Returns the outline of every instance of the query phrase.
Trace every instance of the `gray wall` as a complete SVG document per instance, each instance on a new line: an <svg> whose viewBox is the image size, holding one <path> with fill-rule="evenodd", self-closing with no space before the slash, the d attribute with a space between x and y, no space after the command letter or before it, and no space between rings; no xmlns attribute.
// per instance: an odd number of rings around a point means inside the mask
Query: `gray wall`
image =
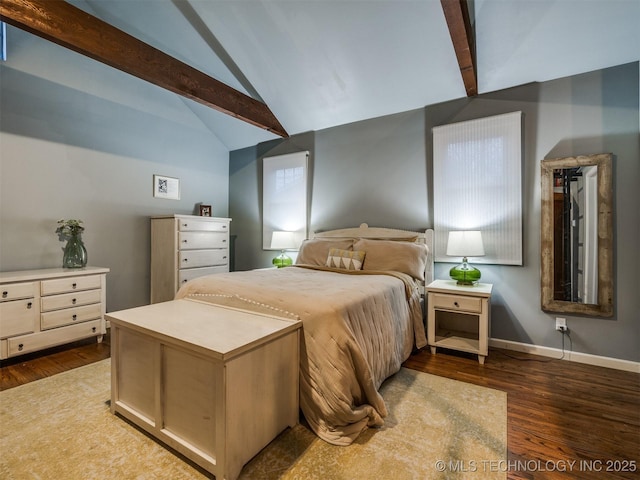
<svg viewBox="0 0 640 480"><path fill-rule="evenodd" d="M260 245L261 157L303 150L311 151L310 229L317 230L340 228L366 222L370 225L422 229L432 226L431 130L433 126L519 110L524 112L523 214L524 246L524 266L482 266L483 280L494 284L491 337L560 349L562 337L555 330L555 315L540 311L540 183L539 162L542 158L609 152L614 154L616 277L615 317L607 319L564 315L570 328L574 351L634 361L640 361L640 292L634 275L640 266L637 244L640 226L637 192L639 173L639 65L634 63L600 71L432 106L417 110L292 137L286 140L274 141L230 153L230 214L233 218L232 233L236 234L236 268L241 270L269 265L274 253L262 251ZM447 278L451 264L436 264L436 277Z"/></svg>
<svg viewBox="0 0 640 480"><path fill-rule="evenodd" d="M525 261L524 267L483 266L483 279L495 284L491 337L559 348L561 338L554 329L554 316L539 311L539 159L566 155L613 152L614 159L616 274L615 316L611 319L567 317L575 351L639 361L640 293L634 274L640 267L637 245L640 228L637 189L639 178L638 63L545 83L535 84L315 132L228 153L217 138L178 97L50 43L26 35L6 62L0 64L0 270L59 267L63 249L54 232L58 218L82 218L86 225L85 239L91 264L111 268L107 283L107 310L112 311L149 302L149 215L169 213L192 213L196 202L213 204L215 216L232 216L232 234L237 235L235 265L240 270L269 265L275 253L261 250L261 157L303 150L311 151L310 227L315 231L361 224L418 229L432 227L431 126L517 110L525 112L525 150L523 186ZM180 177L182 193L180 202L152 198L152 174ZM449 264L439 264L436 269L437 277L446 278Z"/></svg>
<svg viewBox="0 0 640 480"><path fill-rule="evenodd" d="M215 216L228 216L228 151L185 106L177 96L45 41L14 31L24 37L0 69L0 271L61 267L63 244L54 232L58 218L81 218L87 230L83 236L91 265L111 268L107 278L107 310L112 311L149 303L149 215L172 213L192 214L196 203L212 204ZM179 201L154 198L152 194L152 178L155 173L175 177L181 180L181 197Z"/></svg>

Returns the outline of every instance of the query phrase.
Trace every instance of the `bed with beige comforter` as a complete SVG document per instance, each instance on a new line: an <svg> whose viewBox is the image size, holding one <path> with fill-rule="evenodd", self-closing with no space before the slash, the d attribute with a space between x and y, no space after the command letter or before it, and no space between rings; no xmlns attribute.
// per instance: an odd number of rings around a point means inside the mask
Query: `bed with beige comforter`
<svg viewBox="0 0 640 480"><path fill-rule="evenodd" d="M381 426L387 413L385 403L378 390L384 380L398 371L414 347L426 346L419 282L409 274L397 271L361 270L354 271L315 265L300 264L292 267L210 275L192 280L180 289L176 297L218 304L302 320L303 332L300 354L300 406L309 425L320 438L337 445L348 445L368 426Z"/></svg>

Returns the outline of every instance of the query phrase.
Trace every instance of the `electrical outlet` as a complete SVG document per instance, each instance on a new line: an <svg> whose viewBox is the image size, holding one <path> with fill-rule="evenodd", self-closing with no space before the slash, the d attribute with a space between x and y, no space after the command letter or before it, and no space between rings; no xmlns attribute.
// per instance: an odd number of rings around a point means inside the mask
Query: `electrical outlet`
<svg viewBox="0 0 640 480"><path fill-rule="evenodd" d="M564 332L568 330L566 322L566 318L558 317L556 317L556 330L559 331Z"/></svg>

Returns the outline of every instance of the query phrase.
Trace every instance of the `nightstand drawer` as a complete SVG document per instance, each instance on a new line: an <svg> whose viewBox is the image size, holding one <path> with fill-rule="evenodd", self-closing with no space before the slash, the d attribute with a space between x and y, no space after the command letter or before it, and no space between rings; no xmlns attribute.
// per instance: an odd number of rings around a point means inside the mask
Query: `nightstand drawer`
<svg viewBox="0 0 640 480"><path fill-rule="evenodd" d="M433 306L435 308L446 309L456 311L461 311L475 313L482 313L482 303L481 298L477 297L461 296L435 293L432 294Z"/></svg>

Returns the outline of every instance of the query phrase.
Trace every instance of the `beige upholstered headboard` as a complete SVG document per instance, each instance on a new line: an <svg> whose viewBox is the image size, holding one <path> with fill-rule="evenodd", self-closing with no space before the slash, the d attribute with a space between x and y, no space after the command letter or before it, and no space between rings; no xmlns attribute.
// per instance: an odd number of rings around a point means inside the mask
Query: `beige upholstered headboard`
<svg viewBox="0 0 640 480"><path fill-rule="evenodd" d="M362 223L359 227L348 228L318 232L312 232L309 238L357 238L387 240L411 240L420 243L426 244L428 248L428 253L425 271L425 286L433 281L434 277L433 233L433 229L429 229L419 232L406 230L376 227L369 227L366 223Z"/></svg>

